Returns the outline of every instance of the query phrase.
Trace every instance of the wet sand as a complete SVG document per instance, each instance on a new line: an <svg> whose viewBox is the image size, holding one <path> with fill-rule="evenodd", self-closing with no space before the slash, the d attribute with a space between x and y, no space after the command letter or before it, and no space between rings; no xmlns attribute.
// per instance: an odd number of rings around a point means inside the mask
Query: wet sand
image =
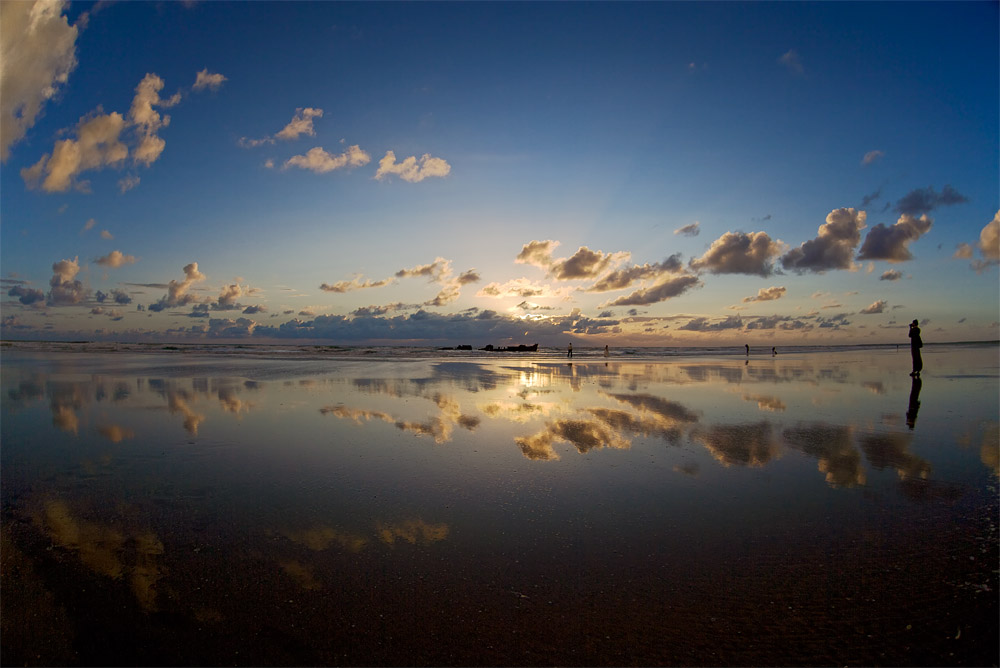
<svg viewBox="0 0 1000 668"><path fill-rule="evenodd" d="M574 363L525 359L300 362L212 357L126 356L5 352L2 361L2 662L9 665L992 665L998 663L998 359L995 345L928 353L920 385L908 378L908 354L856 351L768 358Z"/></svg>

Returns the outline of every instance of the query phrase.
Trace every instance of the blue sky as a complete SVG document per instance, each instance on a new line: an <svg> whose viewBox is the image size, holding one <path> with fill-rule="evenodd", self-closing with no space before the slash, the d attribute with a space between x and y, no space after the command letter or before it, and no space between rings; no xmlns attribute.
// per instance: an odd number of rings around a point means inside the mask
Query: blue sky
<svg viewBox="0 0 1000 668"><path fill-rule="evenodd" d="M925 340L996 340L1000 329L1000 168L998 164L998 9L996 3L461 3L204 2L114 3L4 2L2 6L2 166L0 172L3 338L446 344L698 345L905 342L908 321L921 320Z"/></svg>

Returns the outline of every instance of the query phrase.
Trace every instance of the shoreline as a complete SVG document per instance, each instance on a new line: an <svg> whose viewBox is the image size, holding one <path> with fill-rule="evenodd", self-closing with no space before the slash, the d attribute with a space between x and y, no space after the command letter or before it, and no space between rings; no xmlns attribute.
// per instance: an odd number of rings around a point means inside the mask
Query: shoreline
<svg viewBox="0 0 1000 668"><path fill-rule="evenodd" d="M778 354L772 354L770 345L752 346L748 355L742 346L667 346L657 347L625 346L611 349L609 356L605 358L603 346L575 346L573 357L569 359L563 347L543 346L532 352L472 350L430 346L239 343L106 342L96 341L81 342L1 340L0 355L12 352L46 354L53 353L126 354L196 356L223 356L237 358L288 360L382 360L401 361L405 359L461 361L545 361L562 360L576 362L668 361L678 359L713 358L762 360L840 353L882 352L897 353L908 352L908 343L891 344L842 344L775 346ZM966 342L925 342L923 350L926 355L957 350L1000 348L1000 341L970 341Z"/></svg>

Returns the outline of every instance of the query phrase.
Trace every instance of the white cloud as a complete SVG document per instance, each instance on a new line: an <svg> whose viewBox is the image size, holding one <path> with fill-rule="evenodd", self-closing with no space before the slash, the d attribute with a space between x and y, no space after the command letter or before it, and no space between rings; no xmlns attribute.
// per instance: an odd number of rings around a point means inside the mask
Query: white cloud
<svg viewBox="0 0 1000 668"><path fill-rule="evenodd" d="M932 220L925 214L917 218L909 214L902 214L894 225L888 226L880 223L871 228L858 255L858 259L867 260L884 260L894 263L903 262L913 258L908 248L909 244L918 239L929 231L932 225Z"/></svg>
<svg viewBox="0 0 1000 668"><path fill-rule="evenodd" d="M180 282L171 279L167 287L168 293L155 303L150 305L149 310L157 312L169 308L182 306L199 301L196 297L188 293L190 288L196 282L204 281L207 277L199 271L197 262L192 262L184 267L185 279Z"/></svg>
<svg viewBox="0 0 1000 668"><path fill-rule="evenodd" d="M84 171L123 164L128 155L128 147L119 139L126 123L124 118L117 111L110 114L81 119L76 129L76 139L64 139L55 143L51 157L46 153L33 167L21 169L21 174L29 188L39 187L46 192L63 192L75 185L86 190L87 183L77 184L75 180L77 175Z"/></svg>
<svg viewBox="0 0 1000 668"><path fill-rule="evenodd" d="M445 177L450 173L451 167L445 160L431 156L425 153L419 160L414 156L410 156L397 164L394 152L390 150L380 161L374 178L380 180L394 173L407 182L418 182L430 177Z"/></svg>
<svg viewBox="0 0 1000 668"><path fill-rule="evenodd" d="M595 279L610 268L628 260L631 254L627 252L604 253L600 251L593 251L583 245L572 257L553 262L549 274L558 280Z"/></svg>
<svg viewBox="0 0 1000 668"><path fill-rule="evenodd" d="M80 270L78 258L71 260L65 259L53 264L52 269L54 274L50 281L50 290L47 299L49 305L69 305L76 304L84 300L87 292L82 283L75 279Z"/></svg>
<svg viewBox="0 0 1000 668"><path fill-rule="evenodd" d="M311 149L304 155L297 155L287 160L283 166L283 170L293 166L319 173L325 173L345 167L351 168L366 165L370 160L370 156L357 145L351 145L344 153L337 155L332 155L319 146Z"/></svg>
<svg viewBox="0 0 1000 668"><path fill-rule="evenodd" d="M196 80L192 89L198 91L207 88L216 90L228 79L220 73L209 73L207 68L197 73Z"/></svg>
<svg viewBox="0 0 1000 668"><path fill-rule="evenodd" d="M883 313L888 303L884 300L878 300L860 311L861 314L879 314Z"/></svg>
<svg viewBox="0 0 1000 668"><path fill-rule="evenodd" d="M541 241L534 240L524 245L515 260L516 263L532 265L547 269L551 265L553 261L551 256L554 249L560 245L560 241L550 240Z"/></svg>
<svg viewBox="0 0 1000 668"><path fill-rule="evenodd" d="M113 240L114 238L113 234L109 232L111 231L106 230L102 230L100 234L101 238L105 240Z"/></svg>
<svg viewBox="0 0 1000 668"><path fill-rule="evenodd" d="M40 0L36 2L0 2L0 160L6 161L11 147L22 139L35 122L47 101L57 94L60 85L65 84L77 64L76 51L77 27L69 25L66 17L62 13L65 3L60 0Z"/></svg>
<svg viewBox="0 0 1000 668"><path fill-rule="evenodd" d="M1000 211L998 211L991 222L986 225L981 232L978 246L986 259L1000 260Z"/></svg>
<svg viewBox="0 0 1000 668"><path fill-rule="evenodd" d="M149 166L159 158L165 147L165 141L156 133L170 123L170 116L161 116L155 107L170 107L181 101L179 93L165 101L158 96L164 84L159 76L149 73L139 83L127 118L115 111L109 114L97 113L81 119L77 126L75 137L56 142L51 155L45 154L36 164L21 170L21 175L29 189L39 187L46 192L63 192L73 187L83 191L89 191L89 182L76 180L81 173L106 167L120 167L129 156L129 149L122 137L124 130L135 129L135 145L131 152L134 163ZM123 193L138 183L138 176L129 176L118 183Z"/></svg>
<svg viewBox="0 0 1000 668"><path fill-rule="evenodd" d="M169 125L170 116L161 116L154 106L170 107L180 102L179 94L164 102L159 96L159 92L164 86L163 80L155 74L148 73L137 86L135 96L129 114L129 120L138 130L140 138L139 146L133 152L134 161L148 166L159 157L165 146L165 141L156 134L160 129Z"/></svg>
<svg viewBox="0 0 1000 668"><path fill-rule="evenodd" d="M748 297L744 298L741 302L746 303L777 300L781 298L786 294L787 290L784 286L780 287L773 286L768 288L761 288L756 296Z"/></svg>
<svg viewBox="0 0 1000 668"><path fill-rule="evenodd" d="M818 228L818 237L805 242L798 248L791 250L781 258L782 267L800 273L808 271L820 273L830 270L854 268L852 260L855 249L860 242L861 231L866 227L866 212L847 207L831 211L826 218L826 222Z"/></svg>
<svg viewBox="0 0 1000 668"><path fill-rule="evenodd" d="M310 136L314 136L313 118L323 117L323 109L305 108L298 108L292 120L280 131L276 135L277 138L285 140L294 140L304 134Z"/></svg>
<svg viewBox="0 0 1000 668"><path fill-rule="evenodd" d="M137 258L131 255L125 255L118 250L114 250L106 256L97 259L94 263L111 268L117 268L129 264L134 264L137 260Z"/></svg>
<svg viewBox="0 0 1000 668"><path fill-rule="evenodd" d="M728 232L712 243L709 249L701 258L693 259L689 264L694 270L707 270L715 274L744 274L768 276L773 273L773 258L780 254L785 245L778 241L772 241L765 232L749 233L738 233Z"/></svg>

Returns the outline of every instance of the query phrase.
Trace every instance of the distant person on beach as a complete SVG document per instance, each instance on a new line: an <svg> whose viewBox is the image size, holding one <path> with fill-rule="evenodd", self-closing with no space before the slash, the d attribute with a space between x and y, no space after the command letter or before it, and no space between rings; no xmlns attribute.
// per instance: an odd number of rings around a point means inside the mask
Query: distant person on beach
<svg viewBox="0 0 1000 668"><path fill-rule="evenodd" d="M918 322L915 318L909 326L909 333L912 362L913 371L909 374L915 377L919 376L923 365L920 350L923 344L920 335L920 331Z"/></svg>
<svg viewBox="0 0 1000 668"><path fill-rule="evenodd" d="M568 348L568 355L567 353L568 358L572 358L573 356L573 348L572 343L569 343Z"/></svg>
<svg viewBox="0 0 1000 668"><path fill-rule="evenodd" d="M604 354L605 357L609 357L609 346L607 345L605 345Z"/></svg>
<svg viewBox="0 0 1000 668"><path fill-rule="evenodd" d="M746 351L746 355L749 356L749 351L750 349L748 344L745 344Z"/></svg>
<svg viewBox="0 0 1000 668"><path fill-rule="evenodd" d="M776 348L774 347L772 347L772 356L776 356Z"/></svg>

